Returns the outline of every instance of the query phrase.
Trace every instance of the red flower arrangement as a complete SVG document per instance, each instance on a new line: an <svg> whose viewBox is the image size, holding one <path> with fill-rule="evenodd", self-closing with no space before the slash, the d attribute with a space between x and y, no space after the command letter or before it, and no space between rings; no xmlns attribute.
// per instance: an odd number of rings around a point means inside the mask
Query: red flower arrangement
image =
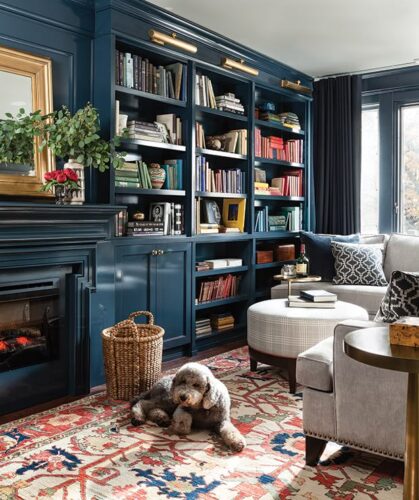
<svg viewBox="0 0 419 500"><path fill-rule="evenodd" d="M48 191L52 189L57 186L64 187L68 188L72 190L76 190L80 188L78 175L72 168L66 168L62 170L56 170L44 173L44 180L47 182L41 187L42 191Z"/></svg>

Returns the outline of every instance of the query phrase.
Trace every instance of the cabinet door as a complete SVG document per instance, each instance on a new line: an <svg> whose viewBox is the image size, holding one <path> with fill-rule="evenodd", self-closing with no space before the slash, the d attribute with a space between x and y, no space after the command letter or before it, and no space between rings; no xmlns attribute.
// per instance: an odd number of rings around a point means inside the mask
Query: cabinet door
<svg viewBox="0 0 419 500"><path fill-rule="evenodd" d="M155 257L156 269L156 286L153 290L154 296L154 304L153 312L156 317L156 323L165 329L164 344L166 348L170 348L190 342L191 336L190 320L191 304L191 244L164 244L157 247L160 251L160 255Z"/></svg>
<svg viewBox="0 0 419 500"><path fill-rule="evenodd" d="M152 295L154 275L154 269L153 262L156 258L151 253L155 246L149 245L132 245L117 247L115 254L115 277L116 309L115 313L117 322L127 318L130 313L135 311L142 310L153 311Z"/></svg>

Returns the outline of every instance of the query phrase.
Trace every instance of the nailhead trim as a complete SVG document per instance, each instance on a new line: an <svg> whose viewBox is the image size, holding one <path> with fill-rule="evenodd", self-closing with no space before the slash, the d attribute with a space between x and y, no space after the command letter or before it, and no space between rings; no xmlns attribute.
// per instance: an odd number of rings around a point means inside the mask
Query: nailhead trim
<svg viewBox="0 0 419 500"><path fill-rule="evenodd" d="M310 436L315 437L321 439L333 441L343 445L355 447L365 451L367 451L386 456L390 458L394 458L396 459L403 460L404 456L400 454L387 452L374 448L368 447L352 441L341 440L337 440L336 437L304 430L304 433Z"/></svg>

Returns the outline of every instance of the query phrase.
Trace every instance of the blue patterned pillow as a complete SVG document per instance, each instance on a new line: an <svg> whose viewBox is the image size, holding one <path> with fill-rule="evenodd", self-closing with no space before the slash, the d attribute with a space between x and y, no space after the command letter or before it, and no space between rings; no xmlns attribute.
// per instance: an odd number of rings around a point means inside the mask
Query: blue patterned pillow
<svg viewBox="0 0 419 500"><path fill-rule="evenodd" d="M352 285L361 285L384 286L388 285L385 277L382 264L383 258L383 248L379 245L361 245L332 242L331 245L332 249L332 253L335 259L335 270L336 274L333 280L333 284Z"/></svg>

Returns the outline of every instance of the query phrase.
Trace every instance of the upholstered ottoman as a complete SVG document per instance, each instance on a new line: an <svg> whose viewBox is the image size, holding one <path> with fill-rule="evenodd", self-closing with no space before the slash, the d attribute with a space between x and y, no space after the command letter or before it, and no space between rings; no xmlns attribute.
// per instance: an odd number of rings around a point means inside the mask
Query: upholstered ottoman
<svg viewBox="0 0 419 500"><path fill-rule="evenodd" d="M346 319L368 320L368 312L360 306L337 300L335 309L317 308L288 308L286 299L273 299L254 304L248 310L248 328L247 339L249 347L250 365L252 371L256 371L258 362L286 368L288 372L290 392L295 394L296 386L296 359L299 354L324 339L332 335L336 325Z"/></svg>

